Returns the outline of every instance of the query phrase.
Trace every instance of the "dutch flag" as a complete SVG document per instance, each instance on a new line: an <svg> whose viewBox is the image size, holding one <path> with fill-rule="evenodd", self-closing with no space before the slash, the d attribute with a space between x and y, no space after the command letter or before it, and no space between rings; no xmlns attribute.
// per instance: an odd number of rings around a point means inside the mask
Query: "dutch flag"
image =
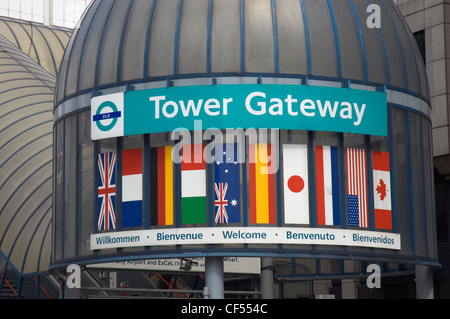
<svg viewBox="0 0 450 319"><path fill-rule="evenodd" d="M138 227L142 226L143 194L143 170L142 149L136 149L124 150L122 153L122 227Z"/></svg>

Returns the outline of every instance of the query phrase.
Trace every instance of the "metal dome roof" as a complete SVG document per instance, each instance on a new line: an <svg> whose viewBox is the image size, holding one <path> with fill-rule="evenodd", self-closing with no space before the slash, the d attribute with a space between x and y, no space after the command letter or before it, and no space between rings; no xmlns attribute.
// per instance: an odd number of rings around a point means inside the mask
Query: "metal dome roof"
<svg viewBox="0 0 450 319"><path fill-rule="evenodd" d="M188 0L95 0L70 41L63 61L57 86L56 105L72 97L94 90L117 86L127 83L135 83L167 78L261 74L267 76L319 78L387 86L405 91L428 100L429 92L423 60L414 38L402 16L391 0ZM381 8L381 29L366 27L368 4L376 4Z"/></svg>

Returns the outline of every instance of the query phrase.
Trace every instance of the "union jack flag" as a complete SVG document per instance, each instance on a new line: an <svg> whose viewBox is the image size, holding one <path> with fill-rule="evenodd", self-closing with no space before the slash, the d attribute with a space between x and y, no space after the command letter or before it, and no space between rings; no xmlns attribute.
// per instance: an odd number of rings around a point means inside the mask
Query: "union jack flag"
<svg viewBox="0 0 450 319"><path fill-rule="evenodd" d="M116 186L116 175L115 173L116 155L115 151L98 155L98 206L99 210L98 225L98 231L114 229L116 228L115 206Z"/></svg>
<svg viewBox="0 0 450 319"><path fill-rule="evenodd" d="M225 199L226 194L228 187L228 183L219 183L219 186L216 182L215 185L215 191L217 198L215 201L215 206L218 207L217 212L215 218L215 222L218 223L228 223L228 215L226 209L228 205L228 200Z"/></svg>

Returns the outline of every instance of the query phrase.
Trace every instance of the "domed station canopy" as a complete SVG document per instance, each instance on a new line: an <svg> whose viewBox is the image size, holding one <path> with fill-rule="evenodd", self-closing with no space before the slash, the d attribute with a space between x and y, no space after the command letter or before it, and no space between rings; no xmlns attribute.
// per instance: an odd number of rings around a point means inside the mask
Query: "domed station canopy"
<svg viewBox="0 0 450 319"><path fill-rule="evenodd" d="M67 47L58 76L54 108L55 162L55 194L54 219L62 222L55 224L55 252L53 256L53 268L61 267L71 261L89 263L137 258L178 257L184 253L196 256L211 254L227 256L257 255L304 258L375 260L432 264L437 264L433 208L430 97L424 62L415 40L400 12L391 0L95 0L80 22ZM136 230L149 231L166 228L152 225L151 182L151 148L168 145L169 133L161 131L92 141L90 133L92 123L91 102L94 98L117 93L201 86L224 86L229 84L240 85L323 87L382 94L387 100L385 119L388 136L290 129L280 131L281 144L299 142L307 145L310 154L314 154L316 145L329 145L339 150L340 199L341 217L339 226L327 225L319 228L336 231L353 229L346 218L345 149L349 147L365 148L368 159L372 151L382 151L390 157L392 185L392 221L388 234L401 235L401 250L323 245L243 245L232 246L210 245L166 247L114 247L110 249L91 249L93 234L105 234L97 228L98 201L97 195L97 159L100 154L117 151L117 227L107 235L127 229L120 224L122 155L126 149L143 148L143 224ZM310 155L310 220L302 229L317 229L319 225L316 217L314 156ZM282 173L278 174L276 185L276 226L284 228ZM377 5L382 19L380 28L368 27L368 5ZM180 171L174 168L174 207L180 207ZM374 185L368 185L371 220L365 230L377 232L373 219ZM248 205L247 180L243 175L241 200ZM246 207L242 207L240 227L246 227L250 224ZM208 217L209 223L186 226L214 228L214 218ZM175 223L166 229L180 226L180 216L175 213ZM215 210L212 203L209 207L211 217ZM214 189L207 194L213 202Z"/></svg>
<svg viewBox="0 0 450 319"><path fill-rule="evenodd" d="M68 29L44 26L40 24L25 22L2 17L0 21L0 191L0 254L9 263L8 267L20 275L37 274L47 272L50 263L52 246L52 206L53 118L53 106L56 81L55 76L71 33Z"/></svg>
<svg viewBox="0 0 450 319"><path fill-rule="evenodd" d="M421 54L409 29L398 10L391 1L379 0L369 2L380 7L383 20L380 29L366 27L368 1L308 0L263 1L255 0L210 1L206 0L180 1L176 0L162 1L135 0L131 1L95 1L71 40L61 70L57 88L56 107L65 101L95 90L159 80L200 77L251 76L321 79L389 87L411 93L427 100L429 96L425 69Z"/></svg>

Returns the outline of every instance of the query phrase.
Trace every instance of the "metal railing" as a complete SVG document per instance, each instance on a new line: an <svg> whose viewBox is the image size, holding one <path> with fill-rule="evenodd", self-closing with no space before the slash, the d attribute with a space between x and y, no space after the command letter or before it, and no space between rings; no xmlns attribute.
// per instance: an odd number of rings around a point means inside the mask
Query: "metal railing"
<svg viewBox="0 0 450 319"><path fill-rule="evenodd" d="M170 290L166 289L150 288L119 288L97 287L82 287L81 290L88 291L99 291L122 292L126 292L149 293L176 293L178 297L183 298L188 298L182 294L186 293L191 294L198 294L203 296L204 290L181 289L171 288ZM224 291L224 295L254 295L258 296L262 294L260 291ZM89 298L120 298L124 297L133 298L142 298L159 299L164 297L138 296L101 296L89 295ZM171 298L170 296L166 298Z"/></svg>

